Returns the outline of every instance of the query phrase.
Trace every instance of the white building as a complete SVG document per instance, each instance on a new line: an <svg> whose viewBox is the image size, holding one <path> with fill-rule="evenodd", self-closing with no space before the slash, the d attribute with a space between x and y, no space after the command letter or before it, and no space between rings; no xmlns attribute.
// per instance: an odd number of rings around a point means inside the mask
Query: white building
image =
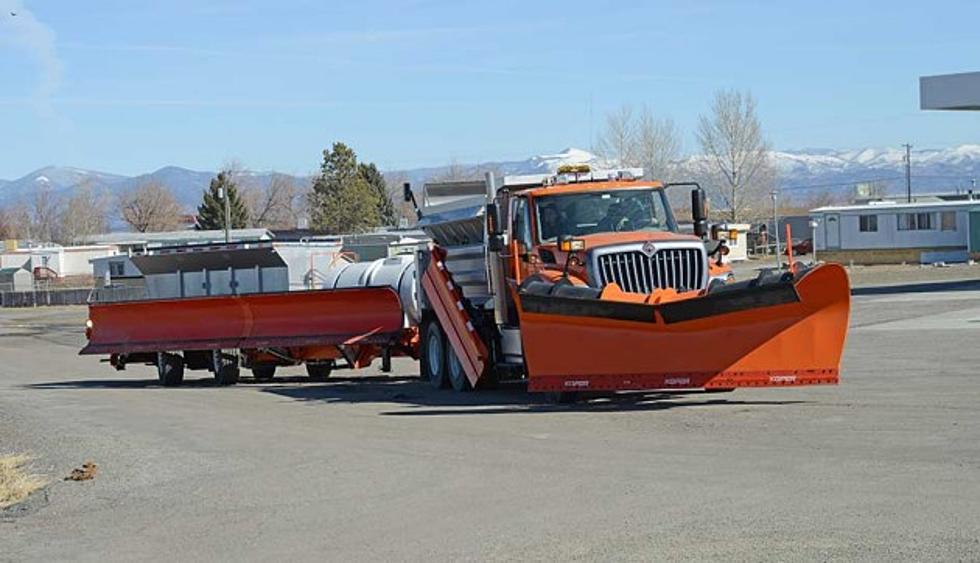
<svg viewBox="0 0 980 563"><path fill-rule="evenodd" d="M731 262L743 261L748 259L748 234L751 229L751 225L743 223L723 223L718 226L718 238L724 241L729 249L729 254L723 258L726 263Z"/></svg>
<svg viewBox="0 0 980 563"><path fill-rule="evenodd" d="M910 263L957 262L980 256L980 199L966 199L946 201L933 199L929 201L897 202L887 201L856 205L823 207L810 211L810 216L818 222L814 243L821 260L869 264L884 263Z"/></svg>
<svg viewBox="0 0 980 563"><path fill-rule="evenodd" d="M117 251L115 246L109 245L63 246L51 245L5 250L0 257L0 268L23 268L41 277L47 276L60 278L72 276L87 276L91 274L90 260L116 255Z"/></svg>

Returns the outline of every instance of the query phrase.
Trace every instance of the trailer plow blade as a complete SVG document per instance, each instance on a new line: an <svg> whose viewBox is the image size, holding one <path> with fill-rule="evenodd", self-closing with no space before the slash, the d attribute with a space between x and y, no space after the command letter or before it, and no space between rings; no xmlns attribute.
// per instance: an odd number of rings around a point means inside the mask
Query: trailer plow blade
<svg viewBox="0 0 980 563"><path fill-rule="evenodd" d="M395 291L386 287L299 291L294 292L89 304L89 343L79 354L131 353L164 351L262 348L279 346L330 345L386 342L401 331L403 322L401 303Z"/></svg>
<svg viewBox="0 0 980 563"><path fill-rule="evenodd" d="M827 263L796 275L733 284L697 297L656 305L603 298L584 289L533 284L518 292L518 309L530 391L631 390L686 388L726 389L748 387L836 384L848 324L850 293L846 272L838 265Z"/></svg>

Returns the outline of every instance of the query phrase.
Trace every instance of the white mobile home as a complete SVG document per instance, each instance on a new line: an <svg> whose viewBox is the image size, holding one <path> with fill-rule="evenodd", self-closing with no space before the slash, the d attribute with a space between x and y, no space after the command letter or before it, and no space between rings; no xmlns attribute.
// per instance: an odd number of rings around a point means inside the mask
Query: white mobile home
<svg viewBox="0 0 980 563"><path fill-rule="evenodd" d="M980 200L974 199L936 200L906 203L887 201L858 205L822 207L810 211L810 217L818 222L814 243L820 258L827 261L852 262L864 264L903 263L961 262L980 255Z"/></svg>

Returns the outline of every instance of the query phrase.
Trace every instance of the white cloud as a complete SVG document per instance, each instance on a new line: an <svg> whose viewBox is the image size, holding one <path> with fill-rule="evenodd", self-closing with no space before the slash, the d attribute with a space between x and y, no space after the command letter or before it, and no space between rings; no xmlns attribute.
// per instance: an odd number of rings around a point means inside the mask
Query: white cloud
<svg viewBox="0 0 980 563"><path fill-rule="evenodd" d="M52 29L38 20L31 11L26 8L21 0L0 0L0 44L26 54L34 60L39 69L38 82L33 101L39 113L44 119L59 120L51 100L60 87L64 68L56 47L56 36Z"/></svg>

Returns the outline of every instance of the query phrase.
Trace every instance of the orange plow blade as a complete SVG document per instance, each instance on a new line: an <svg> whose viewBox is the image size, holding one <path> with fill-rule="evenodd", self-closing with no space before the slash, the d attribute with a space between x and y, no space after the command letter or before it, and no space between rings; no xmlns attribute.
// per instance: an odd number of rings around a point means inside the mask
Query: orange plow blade
<svg viewBox="0 0 980 563"><path fill-rule="evenodd" d="M132 353L156 351L261 348L281 346L332 345L380 342L389 340L402 329L403 315L399 297L392 289L385 287L310 291L109 303L92 303L89 312L91 326L88 344L80 354Z"/></svg>
<svg viewBox="0 0 980 563"><path fill-rule="evenodd" d="M826 384L838 383L840 361L848 325L850 294L846 272L839 265L829 264L815 267L803 273L765 281L742 282L696 297L659 305L584 297L578 292L526 288L519 293L518 309L530 391L608 390L690 388L724 388Z"/></svg>

